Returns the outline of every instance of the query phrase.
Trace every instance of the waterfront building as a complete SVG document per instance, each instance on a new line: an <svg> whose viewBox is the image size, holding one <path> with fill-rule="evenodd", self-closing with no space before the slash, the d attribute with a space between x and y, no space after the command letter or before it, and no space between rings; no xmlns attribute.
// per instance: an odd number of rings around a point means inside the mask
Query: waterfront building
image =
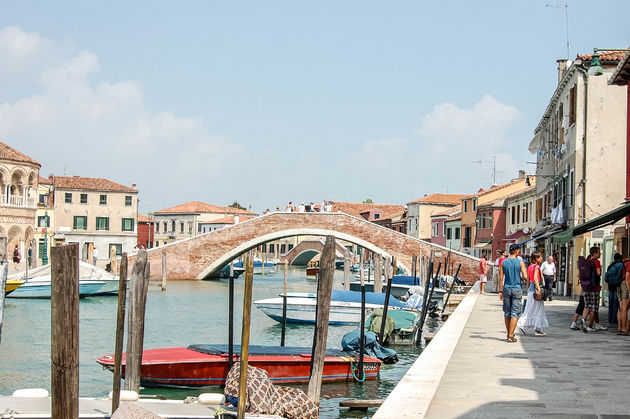
<svg viewBox="0 0 630 419"><path fill-rule="evenodd" d="M533 236L536 225L536 213L538 209L536 205L536 193L535 178L530 178L530 186L522 191L506 198L504 204L504 211L505 209L503 228L505 232L505 236L503 249L508 249L511 244L518 243L523 243L523 250L522 254L527 255L532 253L536 248L536 244Z"/></svg>
<svg viewBox="0 0 630 419"><path fill-rule="evenodd" d="M626 52L607 83L626 87L626 160L625 167L626 171L625 186L625 202L630 202L630 52ZM628 228L630 225L630 216L625 217L625 226L617 226L614 230L614 235L613 244L616 251L622 253L625 257L629 257L630 252Z"/></svg>
<svg viewBox="0 0 630 419"><path fill-rule="evenodd" d="M431 216L431 242L439 245L458 250L460 246L457 242L456 249L453 248L454 242L454 237L456 232L458 242L459 241L460 230L460 226L452 225L455 217L459 216L458 220L461 220L461 204L459 204L436 213ZM447 225L450 220L451 225Z"/></svg>
<svg viewBox="0 0 630 419"><path fill-rule="evenodd" d="M154 240L154 221L152 215L154 214L149 214L149 216L142 214L138 214L137 225L138 223L137 232L138 230L137 241L137 246L140 248L144 247L146 249L152 248Z"/></svg>
<svg viewBox="0 0 630 419"><path fill-rule="evenodd" d="M580 294L576 263L578 256L586 256L591 246L599 246L613 240L615 226L599 228L574 238L573 229L618 207L626 199L625 180L627 117L627 88L607 83L623 56L623 51L600 52L595 58L592 54L578 56L572 63L558 59L558 84L534 132L534 137L529 145L529 151L536 156L537 165L536 170L536 224L537 246L547 254L556 254L558 258L558 284L562 293L572 295ZM603 251L603 266L610 261L612 249ZM594 70L600 62L599 71L589 74L592 60Z"/></svg>
<svg viewBox="0 0 630 419"><path fill-rule="evenodd" d="M430 241L432 236L431 231L432 226L431 221L431 216L436 213L457 205L461 203L461 200L467 195L457 194L450 194L434 193L407 203L408 210L407 229L407 234L423 240Z"/></svg>
<svg viewBox="0 0 630 419"><path fill-rule="evenodd" d="M477 232L478 212L479 208L507 197L528 187L526 184L528 180L524 171L521 171L518 178L502 185L495 185L487 190L480 189L476 194L470 195L462 199L461 228L461 250L469 254L476 256L480 256L483 250L490 250L491 246L487 246L488 243L477 242ZM494 211L491 207L490 212ZM492 225L495 225L493 220Z"/></svg>
<svg viewBox="0 0 630 419"><path fill-rule="evenodd" d="M451 215L444 221L446 228L447 233L446 242L446 247L453 250L457 251L461 251L461 210L455 212Z"/></svg>
<svg viewBox="0 0 630 419"><path fill-rule="evenodd" d="M198 227L199 233L205 233L213 231L218 230L225 227L237 224L240 222L253 218L252 216L231 215L225 217L213 220L212 221L200 222Z"/></svg>
<svg viewBox="0 0 630 419"><path fill-rule="evenodd" d="M104 268L110 261L125 252L130 253L137 244L138 190L112 181L108 179L76 176L52 176L54 215L54 244L79 243L80 259L87 262L93 262L94 248L97 248L97 266Z"/></svg>
<svg viewBox="0 0 630 419"><path fill-rule="evenodd" d="M0 142L0 236L8 237L8 258L12 257L15 245L17 245L23 261L26 261L26 251L29 245L34 246L34 229L36 217L36 194L39 176L39 171L41 166L39 162L4 143ZM20 265L24 266L25 262Z"/></svg>
<svg viewBox="0 0 630 419"><path fill-rule="evenodd" d="M403 212L392 215L387 216L373 221L374 223L401 233L406 234L407 222L407 210L404 208Z"/></svg>
<svg viewBox="0 0 630 419"><path fill-rule="evenodd" d="M389 220L403 215L406 209L405 206L396 204L359 203L336 201L331 201L332 208L332 212L342 212L372 222L377 223L381 220Z"/></svg>
<svg viewBox="0 0 630 419"><path fill-rule="evenodd" d="M198 201L192 201L172 207L160 210L154 213L155 241L154 247L202 234L204 226L207 231L210 222L218 220L231 216L245 217L249 218L256 217L256 213L238 208L213 205Z"/></svg>

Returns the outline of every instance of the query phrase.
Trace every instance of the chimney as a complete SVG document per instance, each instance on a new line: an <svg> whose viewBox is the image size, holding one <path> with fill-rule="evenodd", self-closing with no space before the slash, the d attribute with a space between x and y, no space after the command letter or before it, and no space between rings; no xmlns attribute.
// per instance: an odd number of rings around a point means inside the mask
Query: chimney
<svg viewBox="0 0 630 419"><path fill-rule="evenodd" d="M559 59L557 60L558 66L558 85L564 76L566 70L567 64L568 59Z"/></svg>
<svg viewBox="0 0 630 419"><path fill-rule="evenodd" d="M519 170L519 179L525 179L527 176L527 174L525 170Z"/></svg>

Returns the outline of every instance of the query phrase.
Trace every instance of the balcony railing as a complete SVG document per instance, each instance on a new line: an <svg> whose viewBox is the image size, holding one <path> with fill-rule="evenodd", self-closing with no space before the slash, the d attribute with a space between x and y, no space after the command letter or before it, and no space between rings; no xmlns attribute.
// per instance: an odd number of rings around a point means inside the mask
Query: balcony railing
<svg viewBox="0 0 630 419"><path fill-rule="evenodd" d="M0 195L0 206L22 207L29 208L36 208L35 197L27 197L20 195Z"/></svg>

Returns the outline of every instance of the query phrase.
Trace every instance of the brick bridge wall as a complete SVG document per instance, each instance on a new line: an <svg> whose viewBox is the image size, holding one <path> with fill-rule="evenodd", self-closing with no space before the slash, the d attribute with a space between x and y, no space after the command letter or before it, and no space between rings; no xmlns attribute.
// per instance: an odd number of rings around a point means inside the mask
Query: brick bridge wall
<svg viewBox="0 0 630 419"><path fill-rule="evenodd" d="M322 253L324 246L324 239L320 240L306 240L302 241L296 246L284 255L279 255L279 262L283 264L285 260L291 265L295 262L296 258L303 253L308 251L312 251L316 253ZM336 257L340 258L344 256L345 250L344 246L340 243L336 241Z"/></svg>
<svg viewBox="0 0 630 419"><path fill-rule="evenodd" d="M441 261L447 257L448 249L406 235L353 216L341 213L272 213L215 231L148 250L148 259L151 265L151 278L162 278L161 265L162 253L165 252L167 257L167 280L178 280L202 279L245 252L271 240L300 235L326 236L331 235L338 239L354 243L383 256L395 256L399 266L408 271L411 265L412 256L421 254L428 258L432 250L441 253ZM451 254L451 261L456 265L462 263L460 276L468 282L475 282L478 278L477 270L479 259L454 251ZM129 265L133 266L134 256L129 258Z"/></svg>

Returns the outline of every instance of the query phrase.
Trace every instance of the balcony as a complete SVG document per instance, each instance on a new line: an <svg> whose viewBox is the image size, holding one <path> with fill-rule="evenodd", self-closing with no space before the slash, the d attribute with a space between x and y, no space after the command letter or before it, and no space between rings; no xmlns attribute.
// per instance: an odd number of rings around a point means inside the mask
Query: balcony
<svg viewBox="0 0 630 419"><path fill-rule="evenodd" d="M0 195L0 206L7 207L13 207L35 209L36 207L35 197L28 197L20 195L4 195Z"/></svg>

